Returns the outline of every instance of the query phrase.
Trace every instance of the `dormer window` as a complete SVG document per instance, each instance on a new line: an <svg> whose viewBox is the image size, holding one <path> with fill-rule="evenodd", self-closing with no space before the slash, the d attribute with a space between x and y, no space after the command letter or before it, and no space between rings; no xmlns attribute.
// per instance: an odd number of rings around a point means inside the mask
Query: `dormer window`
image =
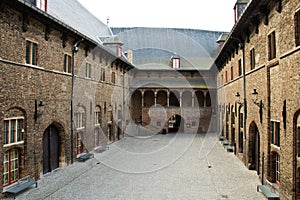
<svg viewBox="0 0 300 200"><path fill-rule="evenodd" d="M177 69L181 68L180 67L180 58L172 58L172 68Z"/></svg>
<svg viewBox="0 0 300 200"><path fill-rule="evenodd" d="M122 57L122 46L120 45L118 45L118 57Z"/></svg>

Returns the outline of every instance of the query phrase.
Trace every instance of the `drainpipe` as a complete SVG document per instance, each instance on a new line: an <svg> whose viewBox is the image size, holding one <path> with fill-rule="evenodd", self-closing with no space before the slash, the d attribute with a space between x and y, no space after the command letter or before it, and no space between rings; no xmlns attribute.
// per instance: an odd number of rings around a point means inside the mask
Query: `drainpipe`
<svg viewBox="0 0 300 200"><path fill-rule="evenodd" d="M74 140L73 142L74 136L74 92L75 74L75 58L75 53L79 52L78 51L78 47L79 43L83 41L83 39L82 39L78 41L74 44L72 51L72 73L71 94L71 134L70 139L71 145L70 143L71 149L70 147L71 153L71 164L72 164L74 160L73 156L74 144L73 146Z"/></svg>
<svg viewBox="0 0 300 200"><path fill-rule="evenodd" d="M242 50L242 59L243 71L242 75L243 79L243 103L244 107L243 124L243 144L244 142L243 149L243 155L244 163L247 164L248 160L246 154L247 156L246 149L246 135L247 127L246 129L247 112L247 108L246 89L246 82L245 59L245 43L240 43Z"/></svg>

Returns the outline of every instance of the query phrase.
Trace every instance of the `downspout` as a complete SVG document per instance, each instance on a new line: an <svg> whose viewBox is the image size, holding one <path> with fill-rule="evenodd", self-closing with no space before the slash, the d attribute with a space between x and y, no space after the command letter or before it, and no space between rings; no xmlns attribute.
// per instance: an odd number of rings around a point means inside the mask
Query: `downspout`
<svg viewBox="0 0 300 200"><path fill-rule="evenodd" d="M70 147L71 153L70 157L71 159L71 165L74 161L73 154L74 144L73 146L74 140L73 142L74 138L74 92L75 74L75 70L74 72L75 66L75 53L79 52L78 51L78 47L79 43L83 41L83 39L82 39L78 41L74 44L72 51L72 75L71 92L71 130L70 139L71 145L70 143L71 149Z"/></svg>
<svg viewBox="0 0 300 200"><path fill-rule="evenodd" d="M247 127L246 129L247 112L247 108L246 89L246 82L245 59L245 43L240 43L242 50L242 59L243 71L242 75L243 79L243 103L244 107L243 124L243 133L244 131L243 138L243 144L244 142L243 149L243 155L244 163L247 167L248 158L247 160L246 145L246 135Z"/></svg>

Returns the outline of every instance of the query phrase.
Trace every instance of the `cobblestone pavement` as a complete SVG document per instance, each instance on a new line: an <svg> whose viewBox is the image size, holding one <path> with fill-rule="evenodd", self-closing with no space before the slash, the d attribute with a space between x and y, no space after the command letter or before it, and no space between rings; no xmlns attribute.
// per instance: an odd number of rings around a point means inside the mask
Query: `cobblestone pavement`
<svg viewBox="0 0 300 200"><path fill-rule="evenodd" d="M150 137L126 137L121 140L110 145L110 149L102 153L96 153L95 158L82 162L77 162L65 168L52 173L42 178L38 183L38 188L33 188L17 196L17 199L62 199L66 200L85 199L109 199L147 200L149 199L158 200L162 199L207 200L254 200L265 199L261 193L256 191L256 185L260 183L255 171L250 171L231 153L226 152L218 140L216 134L212 134L208 136L203 135L181 134L173 135L170 134L166 135L157 135Z"/></svg>

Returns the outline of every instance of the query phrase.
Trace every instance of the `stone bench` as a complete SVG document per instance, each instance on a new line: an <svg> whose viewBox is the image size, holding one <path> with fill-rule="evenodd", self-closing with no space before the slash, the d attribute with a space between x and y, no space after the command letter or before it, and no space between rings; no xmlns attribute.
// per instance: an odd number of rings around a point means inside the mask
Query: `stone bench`
<svg viewBox="0 0 300 200"><path fill-rule="evenodd" d="M89 159L94 157L94 155L90 153L82 153L78 155L77 154L77 159L79 162L83 162Z"/></svg>
<svg viewBox="0 0 300 200"><path fill-rule="evenodd" d="M275 193L275 190L271 190L273 189L269 186L267 185L258 185L257 188L258 193L260 191L261 191L267 199L275 199L279 200L279 195Z"/></svg>
<svg viewBox="0 0 300 200"><path fill-rule="evenodd" d="M30 176L27 176L21 179L19 179L17 183L8 188L6 188L4 192L5 196L8 194L13 194L14 196L14 200L16 196L19 192L20 192L25 190L29 188L33 185L35 185L36 188L37 186L37 181L31 180L30 181Z"/></svg>

